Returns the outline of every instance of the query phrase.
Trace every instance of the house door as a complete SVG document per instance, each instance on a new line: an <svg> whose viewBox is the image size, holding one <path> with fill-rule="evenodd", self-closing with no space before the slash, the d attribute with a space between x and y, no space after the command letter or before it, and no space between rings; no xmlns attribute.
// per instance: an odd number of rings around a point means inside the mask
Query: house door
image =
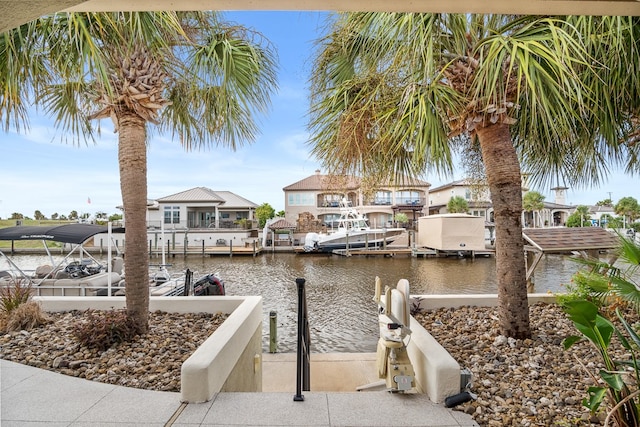
<svg viewBox="0 0 640 427"><path fill-rule="evenodd" d="M199 225L199 227L205 228L212 227L214 226L215 214L212 212L200 212Z"/></svg>

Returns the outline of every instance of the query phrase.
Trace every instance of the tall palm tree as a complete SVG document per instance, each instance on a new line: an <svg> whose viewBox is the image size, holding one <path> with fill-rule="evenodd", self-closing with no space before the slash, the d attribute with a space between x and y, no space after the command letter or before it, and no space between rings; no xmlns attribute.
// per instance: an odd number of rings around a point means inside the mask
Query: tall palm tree
<svg viewBox="0 0 640 427"><path fill-rule="evenodd" d="M380 13L352 13L340 15L326 37L320 40L312 78L311 122L313 153L324 161L326 168L358 174L376 174L382 177L422 174L426 171L451 172L454 150L468 148L478 142L495 213L497 274L501 333L519 339L530 336L522 230L521 161L539 182L563 175L573 186L598 182L607 169L606 160L635 168L638 147L622 142L632 128L632 109L638 118L638 101L602 108L617 102L605 88L605 82L619 87L625 81L636 87L619 89L625 93L636 93L640 85L621 78L620 70L638 74L637 56L624 56L637 50L638 30L633 28L633 18L581 20L523 16ZM615 55L592 41L615 38ZM613 68L606 61L615 61Z"/></svg>
<svg viewBox="0 0 640 427"><path fill-rule="evenodd" d="M178 13L172 12L122 13L59 13L36 20L0 35L0 116L6 131L12 126L20 130L28 128L29 108L32 103L38 104L55 117L56 125L75 142L93 138L97 129L90 124L93 119L110 118L117 133L121 189L126 223L126 287L127 313L144 332L147 328L149 299L146 219L147 197L147 146L149 125L154 123L156 130L177 136L185 149L221 145L233 148L253 139L256 133L255 115L266 110L276 86L276 56L272 46L258 34L242 27L219 22L216 14L199 12Z"/></svg>

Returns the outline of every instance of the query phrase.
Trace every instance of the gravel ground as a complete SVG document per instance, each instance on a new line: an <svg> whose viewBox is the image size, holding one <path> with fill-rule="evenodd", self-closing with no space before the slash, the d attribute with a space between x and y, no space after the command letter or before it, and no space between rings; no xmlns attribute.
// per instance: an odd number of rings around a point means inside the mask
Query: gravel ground
<svg viewBox="0 0 640 427"><path fill-rule="evenodd" d="M579 343L567 351L563 350L561 343L566 336L576 334L576 329L556 305L538 304L530 307L533 338L525 340L514 340L498 335L497 311L493 308L474 308L442 309L420 313L414 317L453 355L463 368L468 368L473 374L472 392L478 395L478 399L458 405L455 409L469 413L482 426L598 426L603 424L604 414L592 415L580 404L601 365L599 355L589 343ZM82 320L82 312L51 314L52 322L37 329L0 335L0 358L91 380L131 387L167 391L180 391L180 365L226 318L222 315L152 313L150 317L150 333L102 352L81 347L72 336L73 325Z"/></svg>
<svg viewBox="0 0 640 427"><path fill-rule="evenodd" d="M602 366L601 359L594 346L586 341L578 343L566 351L562 348L562 342L565 337L579 334L572 323L557 305L537 304L530 307L530 319L533 335L532 339L520 340L508 339L498 334L498 313L496 308L474 308L440 309L419 314L415 317L452 355L463 368L468 368L473 374L472 392L478 395L478 399L460 405L455 408L469 413L482 426L602 426L606 415L601 412L592 416L581 403L599 370ZM619 348L616 352L619 356L624 354Z"/></svg>
<svg viewBox="0 0 640 427"><path fill-rule="evenodd" d="M144 336L137 336L133 341L121 344L101 352L80 346L72 334L75 325L82 320L83 313L78 311L63 313L54 313L50 315L52 321L48 324L32 330L8 333L0 336L0 358L7 360L90 380L130 387L154 390L180 392L181 365L217 328L225 319L227 315L195 314L173 314L161 312L150 313L149 324L149 333Z"/></svg>

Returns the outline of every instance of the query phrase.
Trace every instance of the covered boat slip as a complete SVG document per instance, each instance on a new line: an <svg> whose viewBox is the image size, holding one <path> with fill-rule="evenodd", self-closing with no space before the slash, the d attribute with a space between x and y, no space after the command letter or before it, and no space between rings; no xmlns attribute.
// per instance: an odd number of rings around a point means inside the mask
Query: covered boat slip
<svg viewBox="0 0 640 427"><path fill-rule="evenodd" d="M123 232L123 229L112 230L111 226L102 226L90 224L73 223L69 224L46 226L23 226L9 227L0 229L0 241L41 240L50 261L50 265L41 266L32 272L23 269L16 265L11 258L0 249L0 256L5 259L10 266L10 270L0 272L0 278L4 287L14 280L25 280L35 286L35 290L38 295L65 295L70 296L95 295L99 289L115 287L121 279L122 269L122 258L115 258L112 263L110 247L108 253L108 271L102 271L104 267L87 252L83 250L83 244L95 235L103 233ZM47 245L47 240L72 245L72 249L66 254L62 260L56 263ZM70 258L77 253L80 261L69 262Z"/></svg>
<svg viewBox="0 0 640 427"><path fill-rule="evenodd" d="M532 287L531 280L535 269L545 254L565 254L578 253L585 257L598 258L601 251L608 251L618 248L620 244L619 238L611 232L599 227L557 227L553 228L531 228L522 230L525 243L527 270L526 274L528 287ZM615 253L609 262L615 262Z"/></svg>

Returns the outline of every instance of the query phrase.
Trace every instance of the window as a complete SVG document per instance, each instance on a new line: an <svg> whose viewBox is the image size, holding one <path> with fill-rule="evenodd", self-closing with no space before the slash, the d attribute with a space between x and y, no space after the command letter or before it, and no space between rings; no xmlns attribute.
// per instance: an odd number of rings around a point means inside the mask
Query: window
<svg viewBox="0 0 640 427"><path fill-rule="evenodd" d="M396 199L396 204L409 205L416 205L421 203L421 194L419 191L411 190L405 190L403 191L396 191L395 195Z"/></svg>
<svg viewBox="0 0 640 427"><path fill-rule="evenodd" d="M379 191L375 193L373 204L376 205L391 205L392 203L392 193L389 191Z"/></svg>
<svg viewBox="0 0 640 427"><path fill-rule="evenodd" d="M473 210L472 213L473 216L484 217L485 217L485 211L483 210Z"/></svg>
<svg viewBox="0 0 640 427"><path fill-rule="evenodd" d="M179 224L180 222L180 207L178 206L165 206L164 209L164 223L167 224Z"/></svg>
<svg viewBox="0 0 640 427"><path fill-rule="evenodd" d="M340 202L343 198L343 196L339 194L325 194L322 199L321 207L338 207L340 206Z"/></svg>
<svg viewBox="0 0 640 427"><path fill-rule="evenodd" d="M288 196L288 206L315 206L315 197L313 193L290 193Z"/></svg>

